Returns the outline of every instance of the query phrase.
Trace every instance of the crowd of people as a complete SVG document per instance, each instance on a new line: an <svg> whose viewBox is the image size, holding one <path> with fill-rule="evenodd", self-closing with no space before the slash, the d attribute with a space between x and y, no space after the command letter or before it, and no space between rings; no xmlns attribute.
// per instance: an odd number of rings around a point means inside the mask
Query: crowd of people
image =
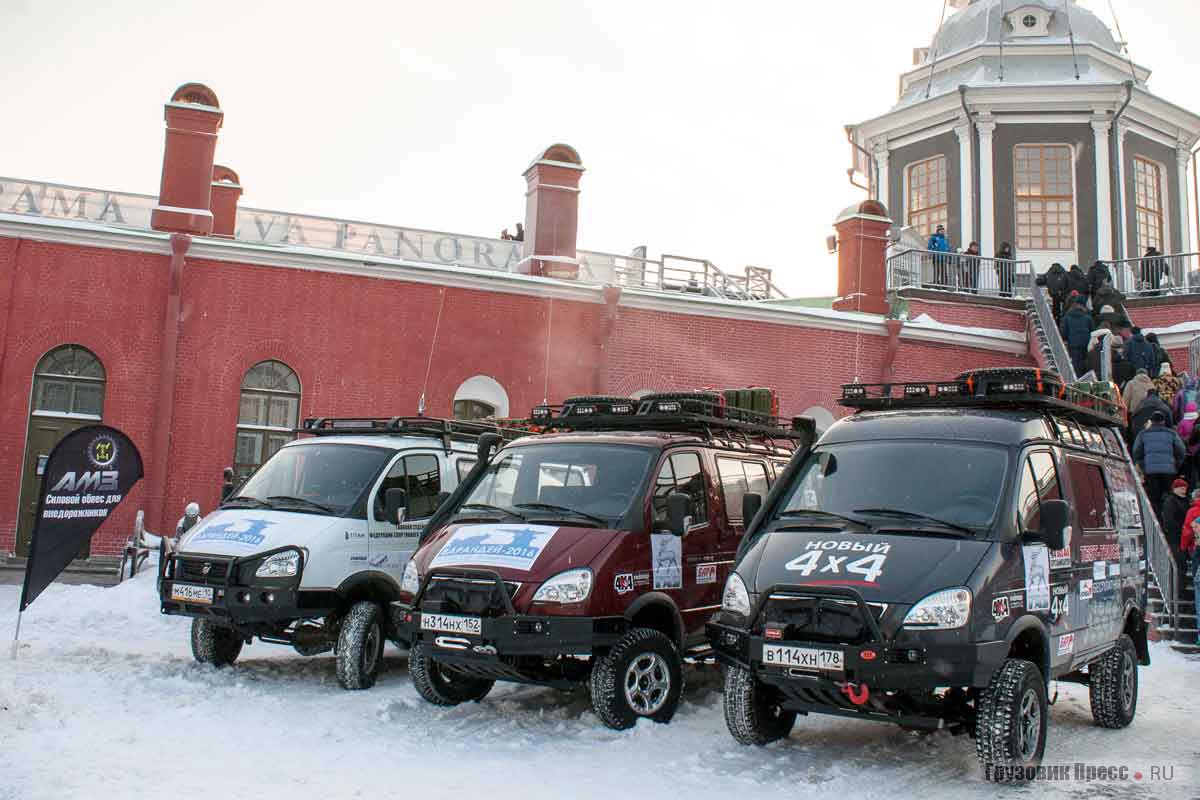
<svg viewBox="0 0 1200 800"><path fill-rule="evenodd" d="M1200 426L1196 424L1200 403L1200 378L1182 372L1176 377L1169 355L1153 333L1146 334L1129 319L1122 294L1114 288L1107 266L1098 261L1085 273L1075 264L1068 270L1054 263L1043 278L1052 299L1052 309L1077 376L1099 380L1106 374L1119 389L1129 415L1127 437L1152 505L1172 549L1181 576L1200 567ZM1200 608L1200 580L1195 587Z"/></svg>
<svg viewBox="0 0 1200 800"><path fill-rule="evenodd" d="M973 240L963 251L953 251L943 225L938 225L927 243L927 250L934 254L932 260L932 282L924 284L926 288L944 289L977 293L980 287L982 256L979 243ZM999 295L1003 297L1013 297L1015 261L1015 251L1010 243L1004 241L998 250L992 263L996 276Z"/></svg>

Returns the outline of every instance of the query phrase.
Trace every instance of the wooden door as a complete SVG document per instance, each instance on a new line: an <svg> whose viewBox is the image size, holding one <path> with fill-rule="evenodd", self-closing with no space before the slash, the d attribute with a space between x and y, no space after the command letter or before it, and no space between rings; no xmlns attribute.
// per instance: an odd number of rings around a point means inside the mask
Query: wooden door
<svg viewBox="0 0 1200 800"><path fill-rule="evenodd" d="M90 420L85 421L56 417L35 415L30 416L24 464L22 473L17 543L17 555L23 557L28 556L29 544L33 532L44 469L50 453L58 442L71 432L97 422ZM91 550L86 543L77 558L87 558Z"/></svg>

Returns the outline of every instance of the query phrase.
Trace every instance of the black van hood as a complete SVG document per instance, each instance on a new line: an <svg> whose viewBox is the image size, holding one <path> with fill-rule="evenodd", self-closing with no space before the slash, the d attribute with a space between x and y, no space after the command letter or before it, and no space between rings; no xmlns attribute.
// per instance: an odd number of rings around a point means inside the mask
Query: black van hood
<svg viewBox="0 0 1200 800"><path fill-rule="evenodd" d="M859 591L865 600L893 604L914 604L934 591L965 585L992 543L985 540L951 538L917 531L870 533L853 533L827 530L799 531L769 532L756 543L738 570L756 593L762 593L776 585L845 586Z"/></svg>

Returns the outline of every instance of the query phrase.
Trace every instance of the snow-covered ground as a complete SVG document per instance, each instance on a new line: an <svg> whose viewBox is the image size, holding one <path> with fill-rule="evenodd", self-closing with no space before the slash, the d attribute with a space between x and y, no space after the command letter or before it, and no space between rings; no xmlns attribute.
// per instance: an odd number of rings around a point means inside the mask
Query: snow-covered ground
<svg viewBox="0 0 1200 800"><path fill-rule="evenodd" d="M348 692L338 688L331 657L303 658L284 647L255 643L234 668L220 671L193 663L187 645L187 620L159 616L152 575L112 588L53 585L25 615L19 658L9 661L19 587L0 586L0 798L25 800L85 798L472 798L746 798L978 798L1035 796L1200 797L1200 664L1155 644L1152 667L1143 671L1138 719L1124 732L1093 727L1085 687L1062 685L1052 715L1046 763L1127 766L1144 778L1111 783L1043 782L1030 787L1000 789L984 783L968 736L918 736L890 726L825 717L801 718L789 739L760 750L737 746L725 730L715 672L691 672L684 704L671 726L643 723L629 732L609 732L589 710L586 695L502 684L484 702L450 709L433 708L416 697L399 654L389 649L388 668L372 691ZM1174 781L1149 781L1154 765L1174 767Z"/></svg>

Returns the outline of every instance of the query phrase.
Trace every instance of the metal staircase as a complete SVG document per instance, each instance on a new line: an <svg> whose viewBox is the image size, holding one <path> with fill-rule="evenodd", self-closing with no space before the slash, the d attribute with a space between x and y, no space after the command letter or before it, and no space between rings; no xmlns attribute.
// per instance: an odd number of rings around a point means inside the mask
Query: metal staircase
<svg viewBox="0 0 1200 800"><path fill-rule="evenodd" d="M1150 596L1148 612L1154 615L1153 631L1159 640L1171 642L1172 647L1183 652L1200 653L1197 643L1198 623L1191 578L1187 578L1179 573L1165 536L1152 510L1152 506L1143 488L1140 484L1138 490L1145 532L1145 550L1150 573ZM1027 336L1030 355L1040 368L1058 373L1065 384L1078 381L1065 344L1053 318L1048 292L1044 287L1034 286L1027 307Z"/></svg>

